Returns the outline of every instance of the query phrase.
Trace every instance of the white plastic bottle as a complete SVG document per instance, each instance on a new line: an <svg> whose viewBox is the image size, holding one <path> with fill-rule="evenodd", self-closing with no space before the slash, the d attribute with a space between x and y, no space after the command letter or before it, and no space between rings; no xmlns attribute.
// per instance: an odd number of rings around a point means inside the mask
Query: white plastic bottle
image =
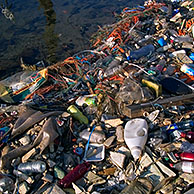
<svg viewBox="0 0 194 194"><path fill-rule="evenodd" d="M129 148L133 157L135 161L138 160L141 154L147 140L148 134L148 125L145 119L138 118L130 120L126 123L124 131L124 138L125 142Z"/></svg>

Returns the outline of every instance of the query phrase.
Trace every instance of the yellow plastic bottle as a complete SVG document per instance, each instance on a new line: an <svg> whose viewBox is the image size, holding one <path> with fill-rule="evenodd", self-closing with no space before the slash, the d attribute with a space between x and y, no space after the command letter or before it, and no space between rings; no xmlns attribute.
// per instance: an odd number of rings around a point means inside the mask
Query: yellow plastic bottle
<svg viewBox="0 0 194 194"><path fill-rule="evenodd" d="M86 116L84 116L82 112L74 105L72 105L68 107L67 110L75 119L79 120L80 123L88 124L88 120Z"/></svg>

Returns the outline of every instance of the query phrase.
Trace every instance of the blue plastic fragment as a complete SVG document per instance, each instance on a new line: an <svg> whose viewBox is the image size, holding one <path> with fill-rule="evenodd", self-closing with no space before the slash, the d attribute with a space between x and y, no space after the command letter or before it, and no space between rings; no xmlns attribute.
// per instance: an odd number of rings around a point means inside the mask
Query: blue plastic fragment
<svg viewBox="0 0 194 194"><path fill-rule="evenodd" d="M7 127L0 128L0 137L2 137L9 129L9 127L5 126ZM6 136L2 139L3 144L4 143L6 143L8 141L9 135L8 135Z"/></svg>
<svg viewBox="0 0 194 194"><path fill-rule="evenodd" d="M163 37L159 39L158 42L160 46L164 46L168 44L167 43L164 39Z"/></svg>
<svg viewBox="0 0 194 194"><path fill-rule="evenodd" d="M191 53L189 57L190 59L194 61L194 53Z"/></svg>

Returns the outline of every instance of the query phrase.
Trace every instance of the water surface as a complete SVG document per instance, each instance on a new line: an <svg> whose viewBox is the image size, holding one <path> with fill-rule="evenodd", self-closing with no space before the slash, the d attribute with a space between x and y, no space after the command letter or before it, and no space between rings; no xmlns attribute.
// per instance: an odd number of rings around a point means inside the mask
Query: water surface
<svg viewBox="0 0 194 194"><path fill-rule="evenodd" d="M34 64L43 59L47 64L52 64L65 59L66 57L71 56L77 52L89 48L90 44L89 40L91 35L98 30L98 26L102 26L106 24L112 24L115 20L113 13L115 12L119 13L125 7L133 7L137 5L142 5L143 0L65 0L29 0L25 1L21 0L3 0L0 8L8 7L14 16L14 20L12 21L8 19L0 12L0 74L1 78L5 76L20 70L20 59L23 58L25 63Z"/></svg>

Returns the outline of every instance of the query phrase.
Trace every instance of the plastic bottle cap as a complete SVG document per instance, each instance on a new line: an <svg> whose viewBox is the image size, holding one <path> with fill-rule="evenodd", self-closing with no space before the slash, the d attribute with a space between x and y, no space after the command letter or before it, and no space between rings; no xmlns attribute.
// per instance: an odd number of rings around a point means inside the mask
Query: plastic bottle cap
<svg viewBox="0 0 194 194"><path fill-rule="evenodd" d="M169 166L172 168L174 168L174 164L170 163Z"/></svg>
<svg viewBox="0 0 194 194"><path fill-rule="evenodd" d="M184 138L186 137L186 134L182 132L181 133L181 137Z"/></svg>

